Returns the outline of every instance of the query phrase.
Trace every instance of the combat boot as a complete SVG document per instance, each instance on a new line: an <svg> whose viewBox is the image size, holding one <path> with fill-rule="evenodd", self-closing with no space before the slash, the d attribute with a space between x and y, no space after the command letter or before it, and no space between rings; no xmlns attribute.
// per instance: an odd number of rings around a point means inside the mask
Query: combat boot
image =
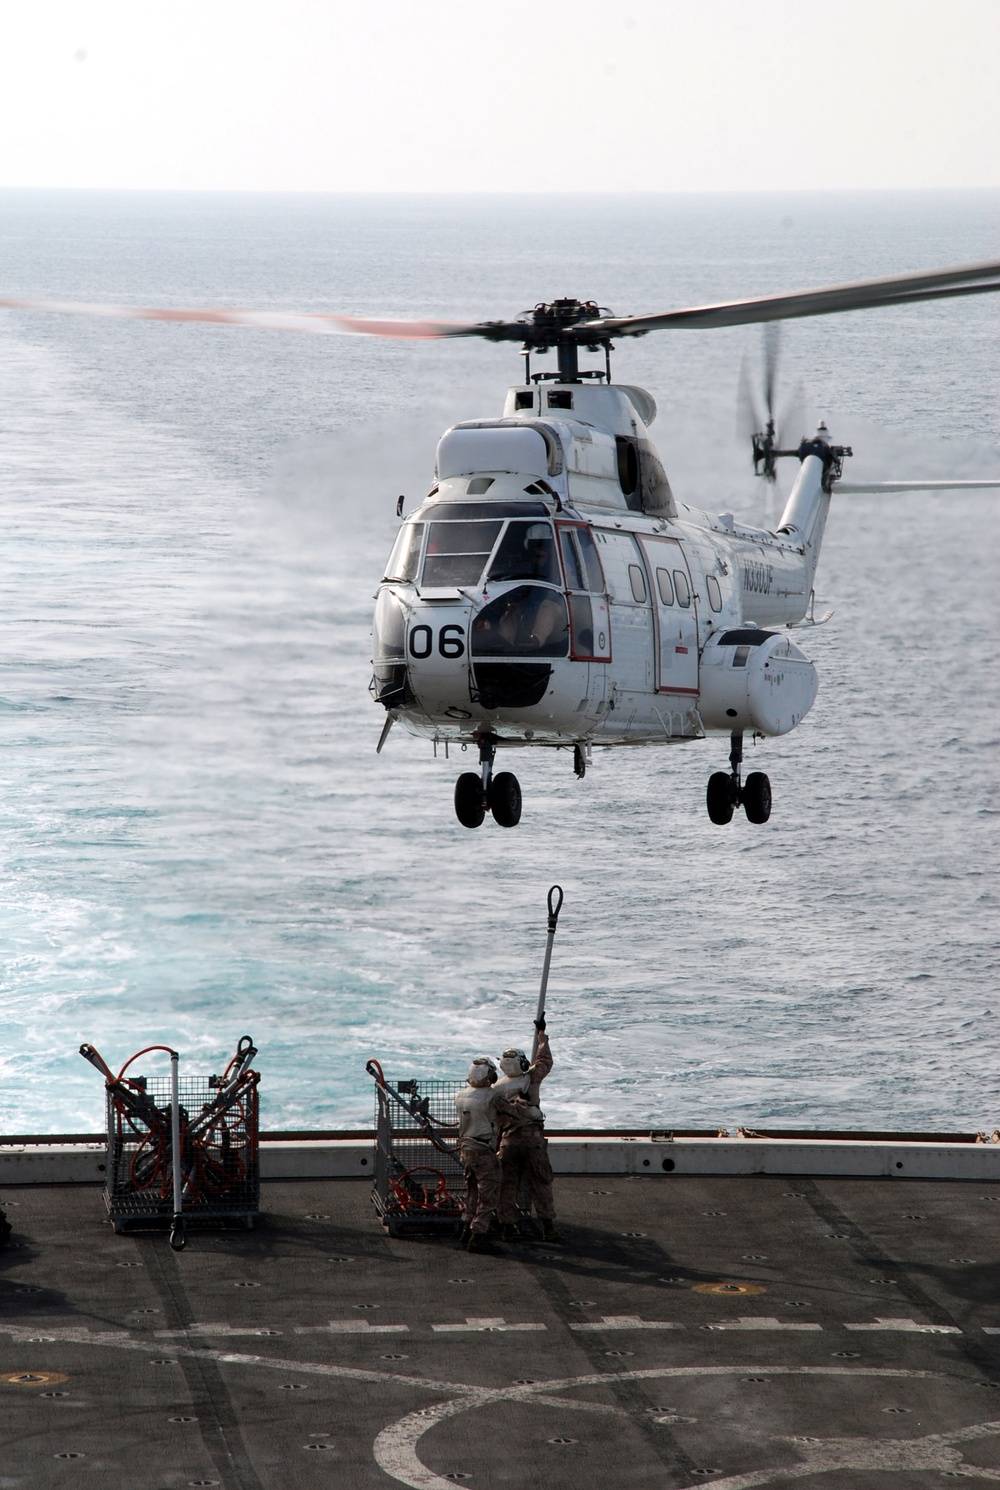
<svg viewBox="0 0 1000 1490"><path fill-rule="evenodd" d="M472 1253L499 1256L503 1256L502 1250L483 1233L472 1232L467 1245L467 1252Z"/></svg>
<svg viewBox="0 0 1000 1490"><path fill-rule="evenodd" d="M501 1240L506 1243L516 1243L519 1239L519 1234L515 1223L503 1223L501 1226Z"/></svg>
<svg viewBox="0 0 1000 1490"><path fill-rule="evenodd" d="M555 1226L554 1221L550 1219L541 1219L542 1233L542 1241L550 1243L558 1242L560 1238Z"/></svg>

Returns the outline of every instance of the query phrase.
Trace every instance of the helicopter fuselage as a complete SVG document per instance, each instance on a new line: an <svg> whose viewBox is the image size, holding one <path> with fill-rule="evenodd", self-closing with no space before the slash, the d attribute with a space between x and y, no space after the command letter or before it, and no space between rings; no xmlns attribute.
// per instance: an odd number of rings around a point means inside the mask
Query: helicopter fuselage
<svg viewBox="0 0 1000 1490"><path fill-rule="evenodd" d="M828 503L829 446L824 432L804 449L799 474L778 528L772 533L678 505L648 434L656 407L646 391L624 385L541 382L509 390L502 419L461 424L446 432L438 447L436 484L418 508L405 518L378 593L374 626L374 695L408 730L441 743L473 743L488 736L495 747L672 743L714 734L776 736L795 728L817 694L816 670L786 630L807 618Z"/></svg>

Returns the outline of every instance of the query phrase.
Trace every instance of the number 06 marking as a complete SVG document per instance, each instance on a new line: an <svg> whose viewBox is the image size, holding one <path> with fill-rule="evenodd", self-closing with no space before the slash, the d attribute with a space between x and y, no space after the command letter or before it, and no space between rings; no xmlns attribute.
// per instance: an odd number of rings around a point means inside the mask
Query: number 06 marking
<svg viewBox="0 0 1000 1490"><path fill-rule="evenodd" d="M448 659L457 659L465 654L464 630L462 626L452 623L442 626L438 636L438 651L441 656ZM428 624L419 624L410 630L408 646L410 655L417 660L424 660L430 656L433 648L433 630Z"/></svg>

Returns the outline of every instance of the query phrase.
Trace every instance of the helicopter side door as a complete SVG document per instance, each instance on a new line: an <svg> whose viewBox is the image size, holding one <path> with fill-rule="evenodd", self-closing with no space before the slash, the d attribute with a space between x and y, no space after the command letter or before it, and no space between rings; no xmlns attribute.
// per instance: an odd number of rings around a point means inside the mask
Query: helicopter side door
<svg viewBox="0 0 1000 1490"><path fill-rule="evenodd" d="M696 598L682 544L677 539L641 536L639 540L651 575L656 617L657 659L657 691L664 692L697 694L699 689L699 658Z"/></svg>
<svg viewBox="0 0 1000 1490"><path fill-rule="evenodd" d="M594 539L589 527L583 523L556 522L570 614L570 654L573 660L607 662L611 661L611 633L605 581Z"/></svg>

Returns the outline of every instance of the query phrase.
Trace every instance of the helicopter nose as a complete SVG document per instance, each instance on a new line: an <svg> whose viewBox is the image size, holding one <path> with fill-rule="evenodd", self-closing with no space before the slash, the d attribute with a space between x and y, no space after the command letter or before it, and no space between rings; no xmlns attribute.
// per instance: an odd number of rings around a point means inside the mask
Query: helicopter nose
<svg viewBox="0 0 1000 1490"><path fill-rule="evenodd" d="M409 687L422 708L428 713L467 717L470 703L468 650L472 606L467 602L418 602L411 610L407 620L405 643L405 664Z"/></svg>

